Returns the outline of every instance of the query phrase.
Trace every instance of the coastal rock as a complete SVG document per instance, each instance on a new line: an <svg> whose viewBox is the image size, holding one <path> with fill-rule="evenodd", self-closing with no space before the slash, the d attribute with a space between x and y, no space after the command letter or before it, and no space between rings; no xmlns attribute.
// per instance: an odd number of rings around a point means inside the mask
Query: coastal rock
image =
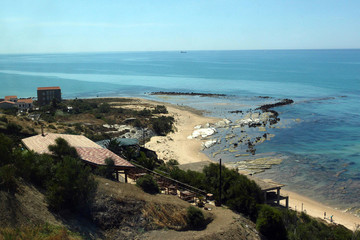
<svg viewBox="0 0 360 240"><path fill-rule="evenodd" d="M216 141L218 140L209 140L207 141L201 145L205 148L209 148L218 142Z"/></svg>
<svg viewBox="0 0 360 240"><path fill-rule="evenodd" d="M224 120L221 120L213 125L218 128L223 128L229 126L230 123L231 125L231 120L226 119L222 119Z"/></svg>
<svg viewBox="0 0 360 240"><path fill-rule="evenodd" d="M200 136L203 138L210 136L216 133L218 131L215 128L211 127L207 128L201 128L193 131L192 135L191 135L186 138L191 139L198 138Z"/></svg>

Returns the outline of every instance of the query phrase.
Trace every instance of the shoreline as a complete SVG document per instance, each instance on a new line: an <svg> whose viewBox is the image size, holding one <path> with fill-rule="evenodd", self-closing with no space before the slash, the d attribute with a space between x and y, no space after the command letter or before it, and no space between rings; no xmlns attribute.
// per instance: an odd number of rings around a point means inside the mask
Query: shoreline
<svg viewBox="0 0 360 240"><path fill-rule="evenodd" d="M205 153L201 151L202 146L201 144L207 140L195 139L190 139L186 138L195 130L194 127L198 125L203 125L207 123L215 123L221 120L220 118L208 117L204 117L199 114L201 111L187 107L174 105L170 103L153 101L154 100L140 99L144 102L155 103L160 103L166 106L169 112L169 114L174 116L176 130L166 136L160 136L152 137L150 141L145 144L145 147L155 151L160 159L167 161L171 159L177 159L180 165L203 162L214 162ZM345 212L334 207L328 206L310 198L301 195L293 191L289 190L285 186L285 189L281 189L281 194L289 196L289 208L301 212L301 207L302 205L307 214L313 217L322 219L324 221L330 223L330 216L333 216L333 223L340 224L353 231L355 230L356 225L360 225L360 218L350 213ZM326 212L326 220L324 220L324 212Z"/></svg>
<svg viewBox="0 0 360 240"><path fill-rule="evenodd" d="M201 111L198 111L189 107L179 106L164 102L159 102L151 100L142 99L143 102L156 103L160 103L166 106L170 115L174 116L175 122L175 131L165 136L155 136L150 139L150 141L145 144L145 147L155 151L160 159L167 161L171 159L176 159L180 165L183 164L198 162L212 162L205 153L201 152L202 144L207 140L195 139L187 139L193 133L195 126L218 122L220 118L207 117L200 115Z"/></svg>
<svg viewBox="0 0 360 240"><path fill-rule="evenodd" d="M353 231L356 230L356 225L360 226L360 218L352 214L336 208L331 206L326 205L322 203L289 190L285 188L287 187L281 189L281 194L289 197L289 209L296 210L297 212L301 212L301 206L303 209L309 215L316 218L319 218L331 224L330 217L333 216L333 223L340 224ZM324 219L324 212L326 212L326 219Z"/></svg>

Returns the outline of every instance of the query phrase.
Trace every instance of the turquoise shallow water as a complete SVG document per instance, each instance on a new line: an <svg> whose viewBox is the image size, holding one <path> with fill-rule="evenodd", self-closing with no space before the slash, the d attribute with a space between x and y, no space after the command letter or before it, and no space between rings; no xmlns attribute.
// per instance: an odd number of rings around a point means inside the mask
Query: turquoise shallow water
<svg viewBox="0 0 360 240"><path fill-rule="evenodd" d="M265 172L262 177L270 177L289 185L310 196L336 204L342 203L348 206L360 205L360 116L359 112L360 94L360 50L283 50L281 51L196 51L183 54L176 52L136 52L112 53L54 54L0 55L0 96L15 95L22 97L36 96L36 86L61 86L64 98L107 96L130 96L145 97L165 101L163 98L146 95L143 93L154 91L174 91L224 93L228 97L218 98L182 97L167 98L166 100L178 104L184 104L208 111L208 115L235 120L242 117L227 111L253 109L262 104L284 98L294 99L295 104L275 109L280 113L280 127L268 130L276 136L257 147L257 154L274 153L286 156L283 163ZM226 161L234 161L234 154L224 154L220 156ZM220 145L205 151L211 155ZM268 99L258 98L258 96L269 96L274 98ZM293 121L298 118L302 121Z"/></svg>

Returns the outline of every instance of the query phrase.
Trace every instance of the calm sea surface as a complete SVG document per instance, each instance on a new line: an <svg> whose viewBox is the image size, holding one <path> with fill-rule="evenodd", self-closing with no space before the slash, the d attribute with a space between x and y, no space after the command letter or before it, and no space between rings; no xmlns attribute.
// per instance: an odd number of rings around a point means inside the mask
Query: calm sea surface
<svg viewBox="0 0 360 240"><path fill-rule="evenodd" d="M281 120L277 127L267 131L275 135L270 141L266 141L256 147L258 156L283 156L283 163L259 175L277 180L313 198L343 207L360 206L360 50L286 50L282 51L197 51L185 53L173 52L88 53L80 54L48 54L0 55L0 97L7 95L16 95L20 97L35 97L37 86L61 86L64 98L118 96L132 96L143 97L180 104L189 105L196 108L207 110L209 116L225 117L235 121L242 116L228 112L234 110L246 110L283 98L292 98L296 104L275 108L280 114ZM228 96L219 98L187 97L181 96L168 98L151 96L144 94L153 91L174 91L222 93ZM220 157L229 162L239 160L234 157L235 153L222 153L212 159L216 160ZM211 157L218 148L225 147L225 142L205 151ZM224 133L220 131L216 137L220 138ZM273 98L261 98L257 96L268 96Z"/></svg>

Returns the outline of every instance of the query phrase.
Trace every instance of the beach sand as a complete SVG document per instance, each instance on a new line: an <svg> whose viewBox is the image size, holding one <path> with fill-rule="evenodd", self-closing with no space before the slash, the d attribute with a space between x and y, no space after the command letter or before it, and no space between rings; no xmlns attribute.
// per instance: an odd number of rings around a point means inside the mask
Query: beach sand
<svg viewBox="0 0 360 240"><path fill-rule="evenodd" d="M174 116L175 120L176 131L164 137L157 136L152 138L146 145L146 147L156 152L159 158L165 160L176 159L180 164L186 164L202 162L212 162L207 155L206 155L201 151L202 147L201 145L204 140L186 138L193 133L195 126L218 122L218 121L222 119L206 117L200 115L193 109L174 105L166 103L160 103L167 107L170 115ZM333 223L341 224L351 230L354 230L356 225L360 225L360 218L353 215L325 205L321 203L291 191L282 189L280 194L289 196L289 205L291 209L301 212L301 207L303 203L303 210L306 210L306 213L316 218L324 219L324 212L326 212L326 221L330 223L330 216L333 216ZM142 100L143 101L154 104L154 101Z"/></svg>
<svg viewBox="0 0 360 240"><path fill-rule="evenodd" d="M180 164L184 164L205 161L211 161L202 151L201 153L202 144L206 140L194 139L188 139L187 137L191 135L195 129L193 128L198 125L204 125L207 123L215 123L222 119L205 117L188 108L173 105L165 103L160 103L166 106L170 114L174 117L176 130L166 136L158 136L152 137L150 141L146 143L145 147L155 151L160 159L167 161L171 159L176 159Z"/></svg>
<svg viewBox="0 0 360 240"><path fill-rule="evenodd" d="M356 225L360 225L360 218L357 217L349 213L344 212L340 210L325 205L319 202L313 200L304 196L288 190L281 189L281 194L285 196L289 196L289 207L293 210L297 209L295 211L301 212L303 205L303 210L308 214L313 217L317 218L324 219L324 212L326 212L326 217L325 221L330 222L330 217L333 216L333 221L334 223L343 225L351 230L355 230Z"/></svg>

